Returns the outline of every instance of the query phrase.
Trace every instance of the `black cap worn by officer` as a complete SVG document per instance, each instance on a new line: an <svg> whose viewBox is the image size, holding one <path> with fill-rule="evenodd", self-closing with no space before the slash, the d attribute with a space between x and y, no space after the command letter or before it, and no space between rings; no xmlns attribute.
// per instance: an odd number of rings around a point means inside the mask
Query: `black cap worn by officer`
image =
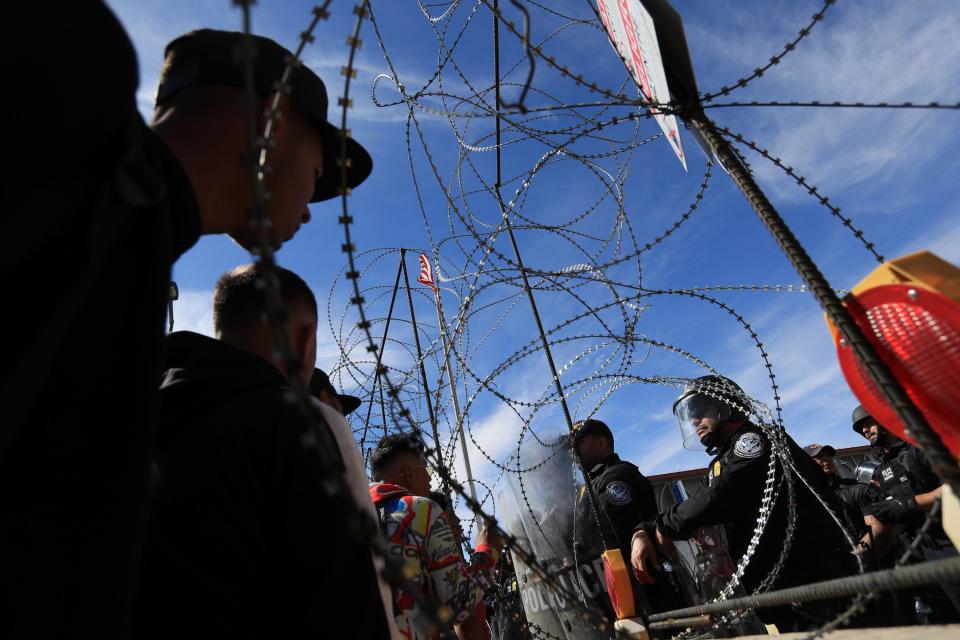
<svg viewBox="0 0 960 640"><path fill-rule="evenodd" d="M591 557L599 556L604 548L600 533L596 529L596 517L608 517L621 547L629 542L629 533L638 522L656 513L656 502L652 486L635 465L620 459L614 450L614 437L608 426L600 420L589 419L574 423L573 447L577 458L585 473L591 478L594 488L606 515L592 513L589 493L584 485L578 492L575 543L579 545L578 553L582 552ZM605 537L612 537L604 527ZM613 540L607 540L609 546L614 547Z"/></svg>
<svg viewBox="0 0 960 640"><path fill-rule="evenodd" d="M598 581L604 580L598 560L605 548L620 548L625 560L629 560L630 538L637 524L656 515L658 509L652 483L631 463L620 459L614 450L614 437L609 427L601 420L587 419L574 424L573 448L585 474L589 475L599 501L599 511L593 508L592 500L585 485L578 490L574 528L574 541L578 564L582 567L581 574L586 592L600 588ZM647 604L654 611L684 605L670 595L665 589L651 588L644 591ZM609 612L609 598L598 598L598 604Z"/></svg>
<svg viewBox="0 0 960 640"><path fill-rule="evenodd" d="M856 533L858 537L863 536L870 528L864 518L865 514L879 498L879 494L868 484L858 482L856 478L849 478L843 477L839 474L835 460L837 453L836 449L830 445L816 444L811 444L802 449L819 465L826 476L829 488L839 497L843 505L842 514L850 530Z"/></svg>
<svg viewBox="0 0 960 640"><path fill-rule="evenodd" d="M750 422L747 415L751 402L738 384L722 376L710 375L690 381L673 406L685 448L705 450L715 456L709 465L705 484L685 501L671 507L641 527L651 539L656 532L667 538L690 538L702 526L724 525L730 554L735 563L745 553L750 543L763 499L771 452L771 440L762 429ZM776 585L785 587L845 575L855 571L841 531L808 491L798 489L796 496L798 516L803 525L797 527L792 549ZM741 581L749 592L755 589L778 560L783 546L783 533L787 527L786 491L779 482L783 470L778 463L775 482L781 489L763 534ZM783 434L796 467L807 482L822 494L828 494L825 477L816 464L789 436ZM763 621L776 624L781 631L805 628L808 622L789 608L757 610ZM830 615L809 607L805 615L821 618ZM831 502L839 508L835 496Z"/></svg>
<svg viewBox="0 0 960 640"><path fill-rule="evenodd" d="M351 189L363 182L372 172L372 160L366 149L328 121L329 98L323 81L304 64L294 68L289 80L289 97L292 108L312 121L320 135L323 148L324 171L317 179L311 202L320 202L340 195L344 172L346 186ZM223 86L245 90L244 67L239 61L239 52L244 40L243 33L201 29L182 35L167 45L156 98L157 105L162 104L184 89L200 86ZM252 35L255 52L253 63L254 92L264 99L276 93L275 85L292 56L291 52L268 38ZM343 148L347 159L345 167L341 166L340 158Z"/></svg>

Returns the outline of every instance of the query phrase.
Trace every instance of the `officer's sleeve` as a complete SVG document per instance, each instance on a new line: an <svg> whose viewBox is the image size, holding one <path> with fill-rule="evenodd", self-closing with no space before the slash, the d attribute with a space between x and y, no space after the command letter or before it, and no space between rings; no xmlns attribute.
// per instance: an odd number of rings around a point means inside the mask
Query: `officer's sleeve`
<svg viewBox="0 0 960 640"><path fill-rule="evenodd" d="M713 482L708 486L703 486L687 500L668 509L657 518L655 526L662 532L670 537L679 538L689 537L699 527L726 523L738 519L748 511L755 510L764 486L769 459L769 445L765 438L754 432L748 432L740 435L720 461L719 474L715 472Z"/></svg>
<svg viewBox="0 0 960 640"><path fill-rule="evenodd" d="M873 504L882 500L882 497L877 490L870 486L861 484L854 487L849 493L850 497L862 513L866 513L868 508Z"/></svg>
<svg viewBox="0 0 960 640"><path fill-rule="evenodd" d="M915 468L910 470L922 477L916 478L920 483L921 490L916 493L926 493L932 491L943 483L933 470L928 457L922 450L915 446L911 446L910 450L908 455L913 458L910 466Z"/></svg>
<svg viewBox="0 0 960 640"><path fill-rule="evenodd" d="M426 539L427 560L425 569L430 577L430 583L437 602L450 608L452 615L451 624L459 624L468 618L478 602L482 600L484 592L492 583L490 573L495 563L497 551L490 547L482 546L477 549L471 565L467 565L460 553L459 545L447 518L443 517L440 507L433 502L421 501L432 505L428 516L429 528Z"/></svg>

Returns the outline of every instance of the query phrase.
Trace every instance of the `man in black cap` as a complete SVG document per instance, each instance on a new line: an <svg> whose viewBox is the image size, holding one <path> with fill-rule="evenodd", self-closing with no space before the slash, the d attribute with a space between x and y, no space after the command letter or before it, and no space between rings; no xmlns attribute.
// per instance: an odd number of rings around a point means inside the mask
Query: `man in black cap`
<svg viewBox="0 0 960 640"><path fill-rule="evenodd" d="M700 527L724 525L731 558L737 563L750 546L764 499L772 446L770 436L747 419L751 402L737 383L721 376L711 375L691 380L673 406L685 447L694 449L701 447L715 456L709 465L706 484L687 499L639 526L633 536L631 561L638 574L650 576L650 565L656 563L656 548L669 549L671 539L690 538ZM835 513L840 510L839 501L827 488L825 478L811 458L787 435L783 434L793 464L804 482L797 478L794 486L797 512L795 535L789 555L773 587L780 588L854 574L856 567L842 531L803 482L811 487L828 502ZM747 591L752 593L768 575L780 556L788 521L787 490L781 481L784 473L781 462L776 461L774 473L775 501L765 528L741 580ZM814 628L831 619L841 610L842 603L807 603L800 605L760 609L757 615L767 624L775 624L781 632Z"/></svg>
<svg viewBox="0 0 960 640"><path fill-rule="evenodd" d="M325 374L315 369L317 313L315 298L303 279L283 268L276 270L281 296L287 311L287 331L302 366L296 371L272 359L277 347L272 329L261 321L266 307L256 265L236 267L219 278L214 295L214 339L184 330L167 336L168 366L160 392L161 406L152 485L151 518L136 633L138 637L168 638L188 628L197 636L257 638L323 636L337 628L338 637L387 638L391 631L389 587L377 581L368 541L356 528L364 517L370 533L377 536L376 515L368 496L362 458L339 408L317 403L334 443L339 469L330 469L303 443L307 436L297 409L285 399L295 376L329 400L355 408L360 400L337 394ZM352 496L323 491L324 477L332 471L342 476Z"/></svg>
<svg viewBox="0 0 960 640"><path fill-rule="evenodd" d="M903 546L907 547L921 529L927 517L942 492L942 481L934 472L926 455L922 450L898 438L880 424L860 404L852 412L852 429L870 442L871 446L880 450L879 465L874 474L881 497L866 511L881 522L895 528ZM939 517L935 518L921 542L913 561L920 561L956 556L957 551L944 531ZM930 619L939 622L951 622L960 620L960 584L940 584L951 604L937 603L940 594L936 593L927 602L933 609Z"/></svg>
<svg viewBox="0 0 960 640"><path fill-rule="evenodd" d="M589 476L599 503L595 502L585 484L578 491L574 524L574 547L580 580L589 580L591 584L581 584L585 594L596 593L601 584L600 596L591 603L602 607L609 617L614 612L609 599L603 592L605 586L599 560L605 550L620 548L625 563L629 561L630 541L634 528L639 524L656 516L658 509L652 484L633 464L622 460L615 452L615 439L608 426L600 420L588 419L574 424L573 446L575 454L585 474ZM649 588L634 580L633 589L639 613L647 614L686 605L667 580L661 579L659 584L649 581Z"/></svg>
<svg viewBox="0 0 960 640"><path fill-rule="evenodd" d="M835 458L836 451L831 445L812 444L804 447L804 451L818 464L826 476L829 489L835 493L843 505L842 515L851 531L860 539L858 553L864 556L874 567L878 567L881 559L885 557L894 541L893 529L869 513L880 497L876 489L869 484L861 483L855 479L842 477L839 473Z"/></svg>
<svg viewBox="0 0 960 640"><path fill-rule="evenodd" d="M19 97L5 101L4 121L8 123L0 166L0 201L6 241L2 271L6 297L30 312L7 314L0 399L5 411L0 447L0 607L5 637L124 636L129 628L137 571L163 332L172 263L205 233L228 233L246 247L254 246L257 228L249 222L251 165L241 166L240 155L250 156L244 112L237 108L244 93L235 56L241 35L202 31L177 41L169 48L154 128L145 125L137 109L137 60L127 33L102 1L78 0L59 4L21 3L2 26L4 84ZM334 196L341 184L340 169L331 154L343 137L326 122L327 98L322 82L306 68L298 68L279 110L283 114L266 159L274 168L267 178L269 238L278 247L308 218L307 203ZM288 51L270 41L257 38L255 114L261 114ZM348 140L347 187L357 186L371 169L368 155Z"/></svg>

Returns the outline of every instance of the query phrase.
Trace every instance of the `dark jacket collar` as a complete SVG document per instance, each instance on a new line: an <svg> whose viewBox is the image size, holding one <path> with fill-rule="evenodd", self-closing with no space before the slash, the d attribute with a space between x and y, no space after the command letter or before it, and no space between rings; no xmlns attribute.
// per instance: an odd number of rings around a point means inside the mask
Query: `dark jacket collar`
<svg viewBox="0 0 960 640"><path fill-rule="evenodd" d="M622 461L616 453L611 453L607 458L593 467L589 471L591 478L599 475L609 466L620 463Z"/></svg>
<svg viewBox="0 0 960 640"><path fill-rule="evenodd" d="M188 331L170 333L165 339L166 357L164 387L177 381L189 381L217 388L247 388L266 385L288 386L288 380L273 364L254 354L206 336Z"/></svg>
<svg viewBox="0 0 960 640"><path fill-rule="evenodd" d="M883 461L888 461L895 457L902 451L911 445L905 441L898 439L897 443L893 446L888 449L884 449L882 457Z"/></svg>
<svg viewBox="0 0 960 640"><path fill-rule="evenodd" d="M255 391L274 389L279 393L289 385L285 376L273 365L260 357L219 341L196 333L183 331L170 334L165 338L166 358L164 375L160 387L160 399L162 412L169 417L158 431L158 441L165 442L176 438L193 424L198 416L218 406Z"/></svg>

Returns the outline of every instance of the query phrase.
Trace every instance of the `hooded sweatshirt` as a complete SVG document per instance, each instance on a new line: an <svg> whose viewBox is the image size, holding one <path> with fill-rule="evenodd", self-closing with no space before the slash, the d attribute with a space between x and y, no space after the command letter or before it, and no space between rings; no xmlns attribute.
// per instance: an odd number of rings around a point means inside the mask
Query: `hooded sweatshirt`
<svg viewBox="0 0 960 640"><path fill-rule="evenodd" d="M152 484L152 505L136 637L177 637L183 634L214 637L253 638L301 636L375 638L390 638L390 625L381 600L368 546L344 524L348 506L340 496L328 496L321 488L325 473L316 454L303 445L303 421L284 397L288 390L283 375L267 361L221 342L187 331L167 336L168 367L161 389L161 407Z"/></svg>

